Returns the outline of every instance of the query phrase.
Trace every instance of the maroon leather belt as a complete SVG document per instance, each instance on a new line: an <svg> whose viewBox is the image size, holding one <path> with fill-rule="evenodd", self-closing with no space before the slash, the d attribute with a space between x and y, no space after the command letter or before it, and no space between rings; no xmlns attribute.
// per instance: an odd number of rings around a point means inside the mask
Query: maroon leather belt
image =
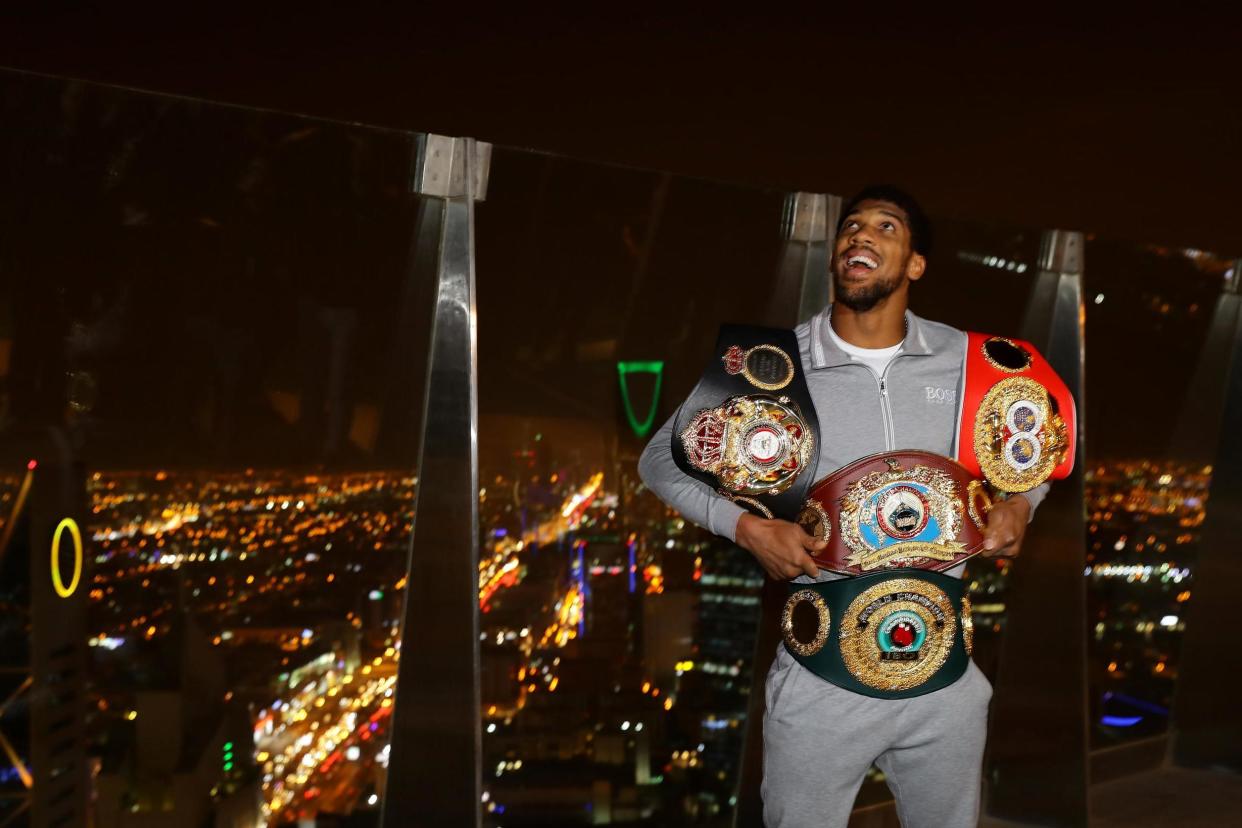
<svg viewBox="0 0 1242 828"><path fill-rule="evenodd" d="M811 535L828 541L827 548L811 556L821 568L849 576L893 568L915 568L943 572L981 551L987 512L992 502L983 482L954 460L927 451L905 450L870 455L847 465L813 485L797 523Z"/></svg>

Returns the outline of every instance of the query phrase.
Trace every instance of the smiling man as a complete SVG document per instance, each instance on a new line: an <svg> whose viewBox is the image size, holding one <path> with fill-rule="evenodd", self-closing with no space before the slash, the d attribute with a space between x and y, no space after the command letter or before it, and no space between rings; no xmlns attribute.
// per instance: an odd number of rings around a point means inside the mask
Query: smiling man
<svg viewBox="0 0 1242 828"><path fill-rule="evenodd" d="M683 408L655 435L640 459L639 473L654 492L684 516L748 550L772 578L791 582L782 621L783 640L766 679L764 724L764 815L769 828L846 825L856 794L873 762L886 774L904 827L953 828L977 824L990 683L969 659L972 635L969 601L960 578L968 556L1016 556L1032 512L1047 491L1047 478L1064 476L1072 464L1073 401L1029 343L970 333L919 318L907 309L910 286L926 275L931 242L930 223L913 197L891 186L872 186L852 198L842 213L831 263L836 301L792 333L737 327L722 329L721 354ZM787 375L774 356L796 341L798 356L786 355ZM718 389L719 406L700 407L705 389ZM729 336L751 339L730 345Z"/></svg>

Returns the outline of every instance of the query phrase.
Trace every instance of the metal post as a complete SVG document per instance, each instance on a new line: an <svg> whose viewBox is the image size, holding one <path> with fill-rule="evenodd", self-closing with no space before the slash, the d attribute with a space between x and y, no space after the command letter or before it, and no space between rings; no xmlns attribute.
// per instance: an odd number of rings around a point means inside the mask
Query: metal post
<svg viewBox="0 0 1242 828"><path fill-rule="evenodd" d="M807 320L831 300L831 279L828 267L838 219L842 205L842 197L824 194L797 192L786 195L783 217L784 242L776 280L762 322L774 326L787 326Z"/></svg>
<svg viewBox="0 0 1242 828"><path fill-rule="evenodd" d="M474 248L474 203L484 192L491 146L466 139L429 135L419 139L411 188L424 198L417 234L420 244L411 265L418 274L434 268L436 287L430 343L416 501L416 525L411 544L387 788L381 823L384 828L481 824L481 744L478 573L479 490L477 444L477 383Z"/></svg>
<svg viewBox="0 0 1242 828"><path fill-rule="evenodd" d="M1008 611L990 723L987 805L989 815L1029 824L1086 827L1088 820L1088 769L1085 604L1085 526L1083 473L1085 450L1084 343L1082 285L1084 239L1080 233L1052 230L1044 234L1040 273L1027 306L1022 336L1039 348L1073 393L1079 413L1077 463L1071 477L1054 484L1031 525L1020 557L1011 568L1007 592Z"/></svg>
<svg viewBox="0 0 1242 828"><path fill-rule="evenodd" d="M1200 363L1224 362L1226 370L1215 381L1224 384L1223 419L1214 462L1206 515L1193 579L1192 600L1188 603L1171 728L1170 758L1175 764L1191 767L1221 767L1242 772L1242 707L1237 703L1234 679L1242 669L1242 652L1227 643L1219 630L1230 628L1237 611L1236 585L1242 582L1242 559L1237 552L1237 539L1242 536L1242 300L1238 288L1242 265L1242 259L1234 263L1219 300Z"/></svg>
<svg viewBox="0 0 1242 828"><path fill-rule="evenodd" d="M764 321L771 326L790 326L807 320L831 301L831 280L829 262L842 201L840 196L809 193L793 193L786 196L783 225L784 242L776 282ZM766 579L761 595L761 605L745 732L737 784L733 825L739 828L762 828L762 802L760 794L762 775L762 722L765 709L765 680L780 639L778 617L787 593L783 583Z"/></svg>

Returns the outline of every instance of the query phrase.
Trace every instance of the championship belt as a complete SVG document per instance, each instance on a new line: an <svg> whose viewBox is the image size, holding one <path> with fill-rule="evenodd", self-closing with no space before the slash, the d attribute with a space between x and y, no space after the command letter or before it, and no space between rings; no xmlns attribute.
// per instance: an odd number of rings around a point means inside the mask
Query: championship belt
<svg viewBox="0 0 1242 828"><path fill-rule="evenodd" d="M983 476L996 490L1023 493L1049 480L1067 477L1073 468L1076 442L1076 403L1063 381L1030 343L970 332L968 338L962 413L958 438L959 461L973 474Z"/></svg>
<svg viewBox="0 0 1242 828"><path fill-rule="evenodd" d="M870 455L845 466L814 485L796 522L809 534L827 542L827 547L811 556L822 569L853 576L900 567L943 572L980 552L984 541L983 532L991 500L983 482L957 462L932 452L905 450Z"/></svg>
<svg viewBox="0 0 1242 828"><path fill-rule="evenodd" d="M909 698L938 690L958 680L967 668L973 643L972 609L962 580L930 571L901 569L834 581L789 585L790 594L782 612L782 630L785 647L802 666L839 687L868 696L887 699Z"/></svg>
<svg viewBox="0 0 1242 828"><path fill-rule="evenodd" d="M674 460L683 472L717 489L719 493L762 516L793 520L800 510L816 466L818 422L803 373L796 336L789 330L733 325L723 325L712 361L674 420L672 447Z"/></svg>

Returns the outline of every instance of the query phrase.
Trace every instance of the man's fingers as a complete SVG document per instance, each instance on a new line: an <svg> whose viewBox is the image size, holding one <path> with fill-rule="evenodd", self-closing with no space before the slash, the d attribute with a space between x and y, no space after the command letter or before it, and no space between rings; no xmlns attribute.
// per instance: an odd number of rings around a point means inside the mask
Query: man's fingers
<svg viewBox="0 0 1242 828"><path fill-rule="evenodd" d="M810 555L803 552L799 564L803 573L813 578L817 577L819 573L819 568Z"/></svg>
<svg viewBox="0 0 1242 828"><path fill-rule="evenodd" d="M821 539L802 532L802 544L805 549L811 552L816 552L821 551L827 547L828 543Z"/></svg>
<svg viewBox="0 0 1242 828"><path fill-rule="evenodd" d="M1014 550L1019 537L1013 534L996 532L986 537L984 548L985 552L990 556L1004 556L1014 554Z"/></svg>
<svg viewBox="0 0 1242 828"><path fill-rule="evenodd" d="M984 532L984 541L983 548L988 551L996 550L1013 542L1014 532L1010 529L1006 520L996 520L988 524Z"/></svg>

